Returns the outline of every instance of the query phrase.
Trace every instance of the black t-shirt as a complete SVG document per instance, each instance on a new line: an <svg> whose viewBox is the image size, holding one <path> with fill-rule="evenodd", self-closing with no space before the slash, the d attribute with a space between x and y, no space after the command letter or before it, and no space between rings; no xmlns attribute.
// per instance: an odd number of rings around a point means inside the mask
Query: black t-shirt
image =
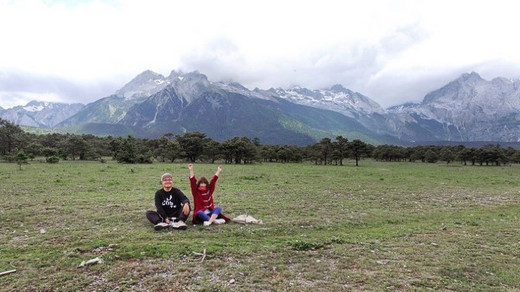
<svg viewBox="0 0 520 292"><path fill-rule="evenodd" d="M161 188L156 192L155 197L155 204L157 211L163 218L172 217L178 216L180 211L181 211L184 204L189 204L189 200L183 193L183 192L176 188L173 188L168 192Z"/></svg>

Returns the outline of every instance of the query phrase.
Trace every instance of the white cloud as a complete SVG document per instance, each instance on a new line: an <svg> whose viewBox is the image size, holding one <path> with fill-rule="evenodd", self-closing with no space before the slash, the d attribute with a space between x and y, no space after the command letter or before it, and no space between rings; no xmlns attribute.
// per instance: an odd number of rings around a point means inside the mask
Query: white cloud
<svg viewBox="0 0 520 292"><path fill-rule="evenodd" d="M250 88L286 87L296 85L312 88L327 87L337 83L368 96L384 106L412 100L419 101L425 94L467 71L476 71L488 78L499 76L515 78L520 77L520 42L516 41L516 29L520 24L516 14L520 5L515 1L504 0L490 1L392 1L388 0L350 1L323 0L297 1L273 1L207 0L181 1L159 0L80 1L0 0L0 38L3 44L0 56L0 72L25 72L40 76L53 76L69 82L78 89L89 91L89 84L105 84L94 91L84 93L81 101L98 99L111 93L138 74L147 69L166 75L172 70L197 71L208 75L209 80L234 80ZM56 89L56 93L62 101L75 98L65 90ZM7 85L0 83L0 90L9 95ZM18 88L11 88L12 92L26 91L23 84ZM0 105L5 106L7 99L2 98Z"/></svg>
<svg viewBox="0 0 520 292"><path fill-rule="evenodd" d="M27 100L50 101L53 102L60 102L60 96L54 93L45 93L23 92L9 92L0 92L0 97L3 101L7 101L2 105L5 109L20 105L25 105L27 102Z"/></svg>

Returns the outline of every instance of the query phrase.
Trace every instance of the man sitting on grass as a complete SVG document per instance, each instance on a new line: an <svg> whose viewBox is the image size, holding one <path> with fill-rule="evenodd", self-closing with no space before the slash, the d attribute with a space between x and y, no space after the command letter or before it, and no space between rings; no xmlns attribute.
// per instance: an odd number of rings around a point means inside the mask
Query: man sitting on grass
<svg viewBox="0 0 520 292"><path fill-rule="evenodd" d="M172 174L168 173L164 173L161 177L161 181L163 188L159 189L155 194L155 204L157 211L147 211L146 216L154 225L155 230L161 230L165 228L170 228L185 230L187 226L185 222L191 211L189 199L178 189L173 187L173 181Z"/></svg>

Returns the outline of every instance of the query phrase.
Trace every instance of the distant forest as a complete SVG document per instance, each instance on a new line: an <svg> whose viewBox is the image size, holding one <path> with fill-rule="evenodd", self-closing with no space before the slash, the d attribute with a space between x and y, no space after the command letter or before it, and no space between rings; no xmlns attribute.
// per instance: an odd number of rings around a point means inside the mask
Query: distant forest
<svg viewBox="0 0 520 292"><path fill-rule="evenodd" d="M399 161L433 163L441 161L447 163L457 162L466 165L487 165L498 166L510 163L520 163L520 150L510 147L505 148L497 144L484 145L480 147L468 147L461 145L440 146L436 145L406 147L393 145L381 145L375 146L356 139L351 141L346 137L339 136L334 139L324 138L319 142L305 146L283 145L262 145L258 138L237 137L221 142L215 140L200 132L192 132L179 135L168 133L157 139L142 139L131 136L125 137L101 137L88 134L33 134L25 132L21 127L0 118L0 158L8 162L24 163L37 157L44 157L46 162L57 163L61 160L97 160L104 162L110 157L121 163L142 163L186 161L192 162L201 161L213 163L217 161L223 161L227 164L247 164L261 162L297 163L311 162L317 165L343 165L345 160L352 159L357 167L361 158L370 158L380 161L395 162Z"/></svg>

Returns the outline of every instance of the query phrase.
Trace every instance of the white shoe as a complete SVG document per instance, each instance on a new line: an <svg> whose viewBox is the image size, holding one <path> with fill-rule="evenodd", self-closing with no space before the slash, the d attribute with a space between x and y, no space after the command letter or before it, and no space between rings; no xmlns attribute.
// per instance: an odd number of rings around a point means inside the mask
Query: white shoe
<svg viewBox="0 0 520 292"><path fill-rule="evenodd" d="M208 221L204 221L203 224L205 226L210 226L212 223Z"/></svg>
<svg viewBox="0 0 520 292"><path fill-rule="evenodd" d="M174 229L184 230L187 229L187 225L183 222L182 221L174 222L172 221L170 224L170 226Z"/></svg>
<svg viewBox="0 0 520 292"><path fill-rule="evenodd" d="M154 229L158 231L169 227L170 225L166 223L162 222L159 223L154 226Z"/></svg>
<svg viewBox="0 0 520 292"><path fill-rule="evenodd" d="M220 219L215 219L215 224L224 224L226 223L225 219L219 218Z"/></svg>

